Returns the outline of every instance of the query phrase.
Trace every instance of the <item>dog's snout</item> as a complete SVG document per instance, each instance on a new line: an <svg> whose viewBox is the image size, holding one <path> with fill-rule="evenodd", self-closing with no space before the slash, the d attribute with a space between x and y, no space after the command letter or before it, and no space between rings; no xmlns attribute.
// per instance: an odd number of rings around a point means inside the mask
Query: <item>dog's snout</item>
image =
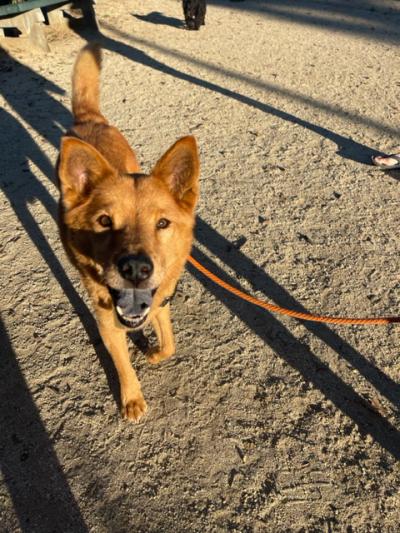
<svg viewBox="0 0 400 533"><path fill-rule="evenodd" d="M154 268L150 257L143 253L139 253L137 254L132 254L124 256L120 258L117 265L120 273L123 278L137 285L146 280L151 276Z"/></svg>

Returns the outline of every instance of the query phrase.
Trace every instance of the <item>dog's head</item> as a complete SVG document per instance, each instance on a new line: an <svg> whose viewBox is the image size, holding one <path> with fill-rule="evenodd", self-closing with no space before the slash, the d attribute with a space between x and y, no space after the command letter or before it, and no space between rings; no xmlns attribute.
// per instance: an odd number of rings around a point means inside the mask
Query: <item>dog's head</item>
<svg viewBox="0 0 400 533"><path fill-rule="evenodd" d="M190 251L194 221L194 210L198 196L199 161L195 139L190 136L179 140L161 157L150 174L119 174L93 146L77 138L65 137L62 142L58 168L61 190L61 215L68 242L81 268L99 283L108 287L119 321L127 327L138 328L144 324L156 293L162 294L165 289L176 281Z"/></svg>

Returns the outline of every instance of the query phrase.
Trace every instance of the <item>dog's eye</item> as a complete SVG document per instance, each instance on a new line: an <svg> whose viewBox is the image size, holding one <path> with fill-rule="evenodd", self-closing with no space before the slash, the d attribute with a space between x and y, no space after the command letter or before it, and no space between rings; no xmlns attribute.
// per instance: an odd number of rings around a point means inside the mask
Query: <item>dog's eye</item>
<svg viewBox="0 0 400 533"><path fill-rule="evenodd" d="M108 228L112 226L112 219L107 215L101 215L98 219L99 224L104 227L107 228Z"/></svg>
<svg viewBox="0 0 400 533"><path fill-rule="evenodd" d="M165 218L161 218L157 223L156 227L158 228L156 229L163 229L167 228L170 224L170 221Z"/></svg>

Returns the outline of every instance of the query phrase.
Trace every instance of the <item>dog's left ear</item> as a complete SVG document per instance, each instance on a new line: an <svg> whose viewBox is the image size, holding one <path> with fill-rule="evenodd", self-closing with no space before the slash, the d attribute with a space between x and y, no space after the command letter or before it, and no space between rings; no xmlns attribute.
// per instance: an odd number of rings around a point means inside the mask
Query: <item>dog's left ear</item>
<svg viewBox="0 0 400 533"><path fill-rule="evenodd" d="M196 141L193 136L188 136L180 139L164 154L156 164L152 174L166 182L168 186L178 203L190 210L193 210L197 202L199 190L199 179L200 165Z"/></svg>

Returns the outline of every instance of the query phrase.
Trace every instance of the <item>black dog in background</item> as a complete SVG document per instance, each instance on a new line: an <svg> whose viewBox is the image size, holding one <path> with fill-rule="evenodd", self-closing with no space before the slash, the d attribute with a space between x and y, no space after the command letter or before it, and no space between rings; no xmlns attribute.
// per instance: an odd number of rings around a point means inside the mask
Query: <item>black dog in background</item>
<svg viewBox="0 0 400 533"><path fill-rule="evenodd" d="M183 8L186 25L189 30L199 30L200 26L205 24L206 4L206 0L183 0Z"/></svg>

